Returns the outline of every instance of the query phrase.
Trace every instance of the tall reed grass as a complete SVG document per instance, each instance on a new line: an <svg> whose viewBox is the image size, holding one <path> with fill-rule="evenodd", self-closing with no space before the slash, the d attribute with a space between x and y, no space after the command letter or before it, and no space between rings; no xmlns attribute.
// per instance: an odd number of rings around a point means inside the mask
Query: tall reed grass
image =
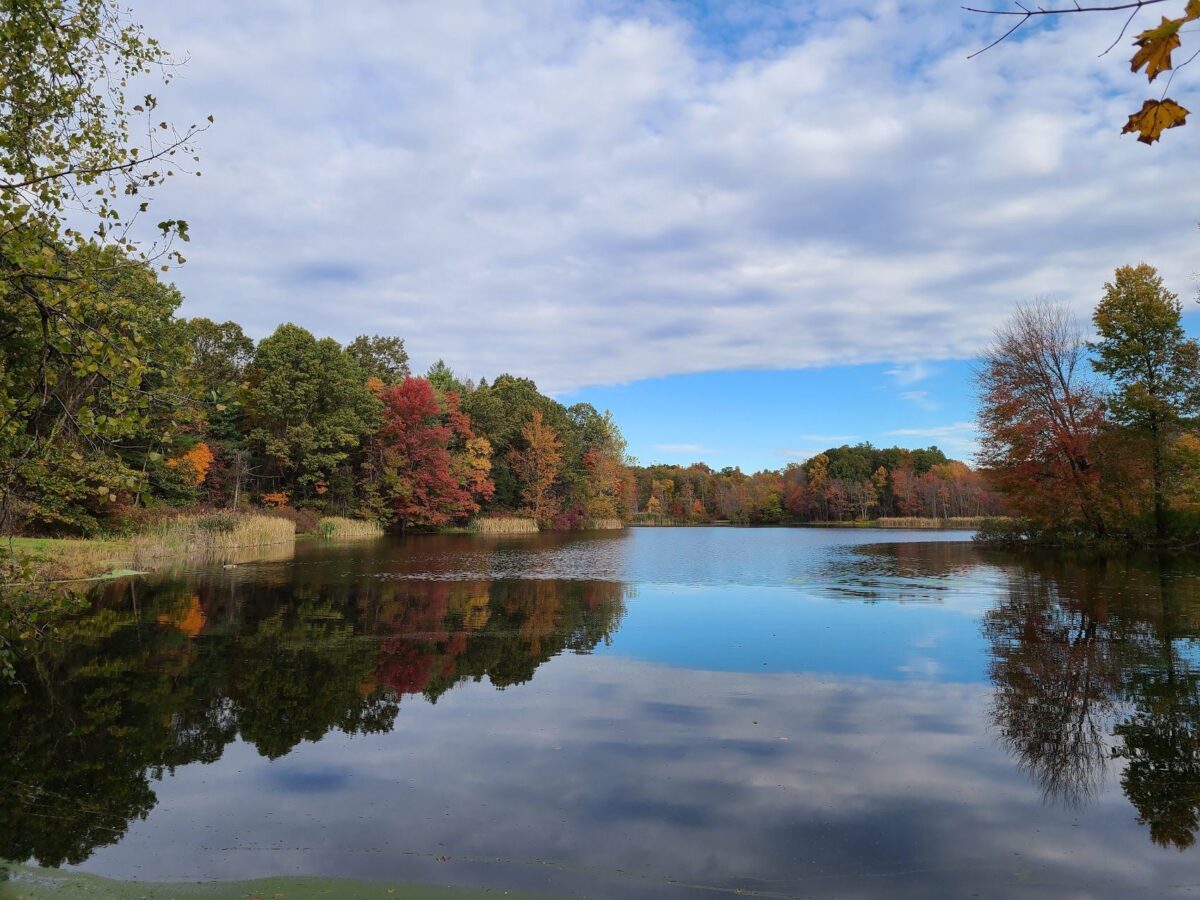
<svg viewBox="0 0 1200 900"><path fill-rule="evenodd" d="M599 518L590 520L587 526L589 530L615 530L624 528L624 523L618 518Z"/></svg>
<svg viewBox="0 0 1200 900"><path fill-rule="evenodd" d="M234 550L280 544L293 544L295 539L295 524L287 519L259 514L241 514L229 512L216 512L205 514L182 516L164 522L130 539L134 565L146 565L164 558L173 558L182 560L220 556Z"/></svg>
<svg viewBox="0 0 1200 900"><path fill-rule="evenodd" d="M470 530L483 535L523 534L539 532L539 528L536 521L528 518L514 517L489 517L475 520L472 524Z"/></svg>
<svg viewBox="0 0 1200 900"><path fill-rule="evenodd" d="M366 520L341 517L324 517L319 520L316 526L316 534L323 539L338 540L364 539L377 538L383 535L383 530L378 524Z"/></svg>
<svg viewBox="0 0 1200 900"><path fill-rule="evenodd" d="M0 582L31 582L38 583L89 579L117 571L127 571L132 564L130 548L126 542L117 540L26 538L12 538L12 552L17 561L27 561L28 569L0 570ZM0 552L9 551L9 539L0 539Z"/></svg>
<svg viewBox="0 0 1200 900"><path fill-rule="evenodd" d="M978 528L995 521L995 517L979 516L981 517L957 517L941 518L919 517L881 517L872 523L879 527L890 528Z"/></svg>

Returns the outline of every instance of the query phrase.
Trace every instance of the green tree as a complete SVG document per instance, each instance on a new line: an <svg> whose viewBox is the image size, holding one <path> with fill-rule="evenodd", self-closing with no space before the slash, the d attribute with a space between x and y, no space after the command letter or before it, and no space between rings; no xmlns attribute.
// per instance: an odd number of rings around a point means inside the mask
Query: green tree
<svg viewBox="0 0 1200 900"><path fill-rule="evenodd" d="M0 531L14 524L8 502L38 480L54 479L67 495L107 498L134 484L115 462L109 444L155 424L150 408L162 359L148 329L151 304L143 302L153 279L129 258L183 261L172 241L187 238L187 222L175 219L160 221L161 241L142 249L130 238L132 222L150 210L146 189L160 186L193 157L192 141L202 128L175 129L162 119L152 94L134 102L126 93L133 80L158 70L170 81L172 59L110 0L24 0L0 4L0 267L0 517ZM84 457L102 461L103 475Z"/></svg>
<svg viewBox="0 0 1200 900"><path fill-rule="evenodd" d="M332 338L318 340L304 328L286 323L259 343L247 377L246 408L249 444L262 457L267 473L277 479L273 488L294 493L296 499L311 499L321 493L335 471L346 463L378 421L380 402L366 387L366 377L359 366Z"/></svg>
<svg viewBox="0 0 1200 900"><path fill-rule="evenodd" d="M465 387L455 375L453 370L440 358L427 371L425 378L440 392L454 391L461 395L465 393Z"/></svg>
<svg viewBox="0 0 1200 900"><path fill-rule="evenodd" d="M1181 323L1181 304L1176 295L1167 289L1154 267L1144 264L1117 268L1113 282L1105 284L1105 294L1092 317L1100 338L1092 347L1098 357L1093 361L1094 369L1110 378L1114 386L1106 404L1113 420L1146 437L1151 457L1154 533L1160 541L1168 534L1168 452L1182 425L1200 412L1200 345L1185 336Z"/></svg>
<svg viewBox="0 0 1200 900"><path fill-rule="evenodd" d="M410 374L408 354L402 338L392 336L360 335L350 342L345 348L347 353L359 366L368 378L377 378L386 386L392 386L400 383Z"/></svg>
<svg viewBox="0 0 1200 900"><path fill-rule="evenodd" d="M193 318L183 323L191 353L188 367L190 376L203 398L214 400L227 398L240 382L254 355L254 343L236 322L217 323L207 318Z"/></svg>
<svg viewBox="0 0 1200 900"><path fill-rule="evenodd" d="M50 530L92 531L117 499L137 498L152 478L172 479L159 463L181 427L197 413L188 401L181 374L187 357L184 335L172 315L182 299L176 290L159 282L148 266L131 261L116 247L101 249L89 243L63 257L65 280L0 281L0 417L0 528L27 525Z"/></svg>

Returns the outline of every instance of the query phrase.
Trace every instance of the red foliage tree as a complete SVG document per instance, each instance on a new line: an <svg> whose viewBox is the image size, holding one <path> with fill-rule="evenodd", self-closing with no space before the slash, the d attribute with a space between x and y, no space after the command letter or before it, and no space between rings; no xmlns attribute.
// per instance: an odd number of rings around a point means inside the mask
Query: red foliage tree
<svg viewBox="0 0 1200 900"><path fill-rule="evenodd" d="M367 464L369 493L379 511L401 526L441 526L462 519L478 510L478 500L490 498L494 489L490 477L490 444L473 434L468 417L460 411L457 393L447 392L440 397L427 379L409 377L399 384L383 390L384 422L378 433Z"/></svg>

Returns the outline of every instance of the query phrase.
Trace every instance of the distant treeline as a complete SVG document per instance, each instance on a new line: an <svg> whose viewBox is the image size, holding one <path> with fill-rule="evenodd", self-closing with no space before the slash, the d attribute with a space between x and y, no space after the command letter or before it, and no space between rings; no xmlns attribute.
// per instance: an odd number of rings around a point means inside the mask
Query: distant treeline
<svg viewBox="0 0 1200 900"><path fill-rule="evenodd" d="M831 448L801 463L790 464L783 469L746 474L734 467L716 471L701 462L686 467L659 465L636 468L637 510L646 517L665 517L679 522L698 523L717 520L745 524L859 520L886 517L948 518L999 515L1005 510L1002 500L990 490L984 476L961 462L949 459L936 446L927 449L877 448L867 443Z"/></svg>
<svg viewBox="0 0 1200 900"><path fill-rule="evenodd" d="M180 509L264 507L295 519L304 531L321 515L357 516L400 528L461 525L473 516L505 512L528 516L544 527L566 529L628 516L633 477L625 465L625 442L611 417L584 403L567 407L540 393L531 380L503 375L490 382L462 382L440 361L421 377L412 376L401 338L363 335L344 346L289 323L255 344L236 323L175 317L181 297L149 268L114 251L71 250L51 243L65 271L61 281L44 280L28 290L0 289L0 411L5 416L0 431L0 531L46 534L87 534L137 528ZM71 277L75 264L87 277Z"/></svg>

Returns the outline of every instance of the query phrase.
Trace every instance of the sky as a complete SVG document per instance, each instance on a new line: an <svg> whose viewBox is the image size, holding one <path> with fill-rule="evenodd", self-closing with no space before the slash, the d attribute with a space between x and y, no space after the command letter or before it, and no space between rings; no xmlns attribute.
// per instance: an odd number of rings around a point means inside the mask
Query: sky
<svg viewBox="0 0 1200 900"><path fill-rule="evenodd" d="M560 0L276 2L179 4L141 0L134 16L186 63L160 95L159 111L179 124L215 119L199 141L202 177L172 179L154 209L190 221L189 263L170 274L186 296L182 314L237 320L257 339L287 320L346 342L361 332L402 335L418 372L441 357L462 377L525 375L562 400L611 409L641 462L706 460L715 466L775 467L844 441L928 446L969 457L973 449L970 363L1018 302L1052 296L1087 318L1115 266L1147 260L1192 307L1200 182L1192 176L1200 124L1171 132L1150 149L1118 131L1149 92L1118 51L1101 58L1122 23L1099 15L1034 29L972 60L967 57L999 34L1000 23L943 0L823 0L819 2ZM1179 71L1171 93L1187 106L1199 68Z"/></svg>

